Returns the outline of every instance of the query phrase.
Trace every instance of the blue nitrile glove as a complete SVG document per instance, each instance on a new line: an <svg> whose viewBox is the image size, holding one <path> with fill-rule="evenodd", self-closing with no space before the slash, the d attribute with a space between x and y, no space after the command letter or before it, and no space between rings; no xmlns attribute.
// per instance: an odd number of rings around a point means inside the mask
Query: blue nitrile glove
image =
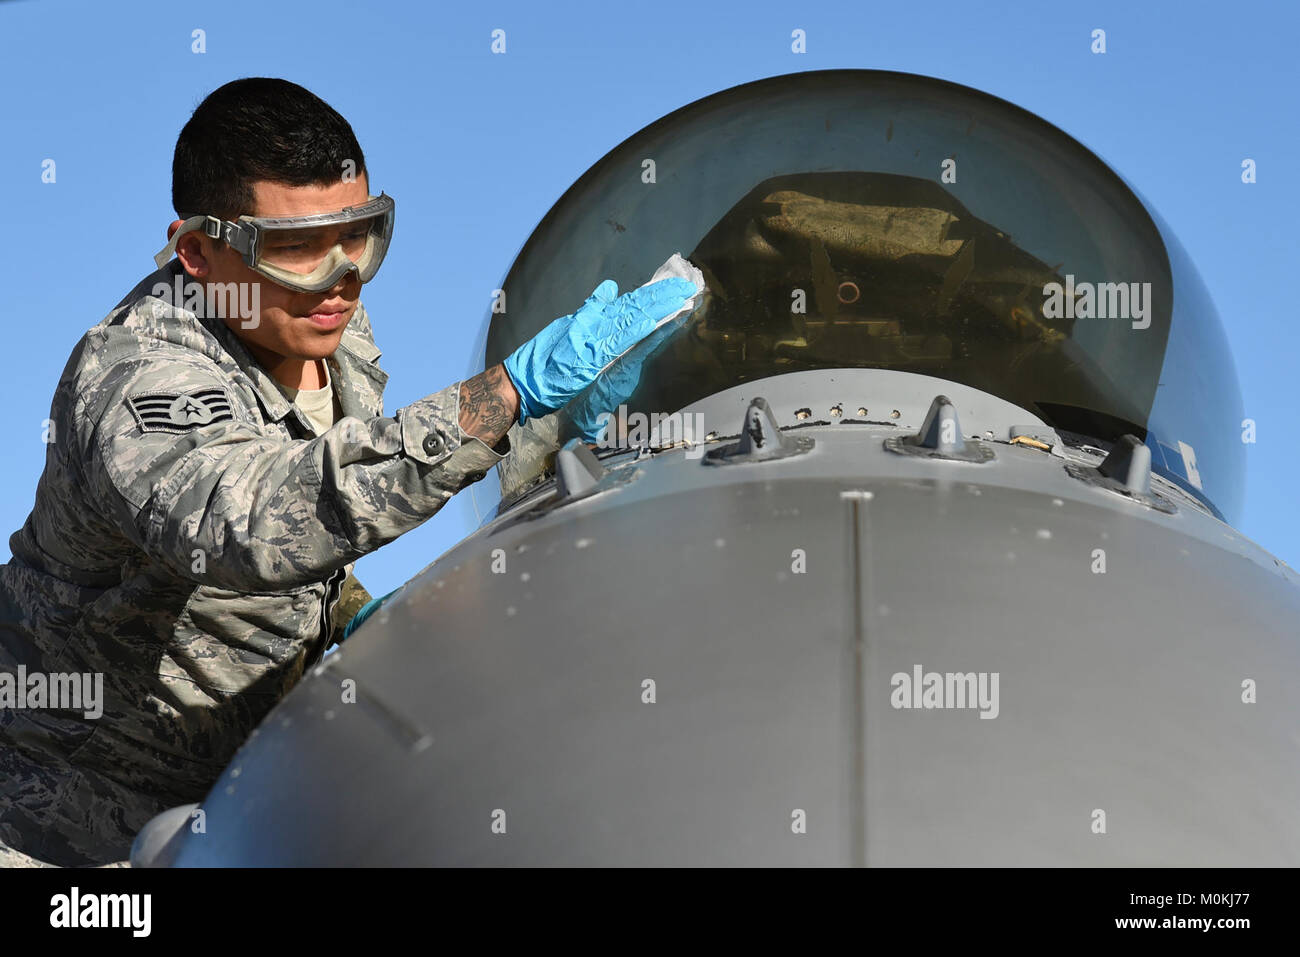
<svg viewBox="0 0 1300 957"><path fill-rule="evenodd" d="M606 278L574 314L556 319L504 360L504 366L520 397L520 423L554 412L589 386L606 366L654 330L657 324L683 307L686 301L699 291L693 282L673 276L618 296L617 283Z"/></svg>
<svg viewBox="0 0 1300 957"><path fill-rule="evenodd" d="M630 397L640 383L643 365L666 338L678 330L689 318L689 314L684 314L656 329L625 356L614 363L578 398L564 412L572 422L575 434L586 442L599 444L607 437L601 434L609 427L598 422L602 413L615 414L618 407Z"/></svg>
<svg viewBox="0 0 1300 957"><path fill-rule="evenodd" d="M399 590L399 588L379 598L373 598L359 609L345 627L343 635L344 640L365 622L385 601Z"/></svg>

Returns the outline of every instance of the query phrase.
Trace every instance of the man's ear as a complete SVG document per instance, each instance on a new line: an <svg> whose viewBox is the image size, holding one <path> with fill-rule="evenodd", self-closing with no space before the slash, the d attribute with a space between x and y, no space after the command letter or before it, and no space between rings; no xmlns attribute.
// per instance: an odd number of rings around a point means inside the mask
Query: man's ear
<svg viewBox="0 0 1300 957"><path fill-rule="evenodd" d="M211 270L203 240L207 238L205 234L195 231L183 235L177 243L176 254L186 272L194 278L204 278ZM170 224L167 231L169 241L183 221L177 220Z"/></svg>

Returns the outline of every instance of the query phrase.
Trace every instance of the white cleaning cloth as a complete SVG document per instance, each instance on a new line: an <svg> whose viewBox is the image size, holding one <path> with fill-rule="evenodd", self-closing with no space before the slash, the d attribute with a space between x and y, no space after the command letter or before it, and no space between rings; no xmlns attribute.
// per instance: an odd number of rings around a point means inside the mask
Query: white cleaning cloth
<svg viewBox="0 0 1300 957"><path fill-rule="evenodd" d="M660 322L656 328L696 306L705 288L705 282L701 270L676 252L659 267L648 282L642 285L643 287L670 277L676 277L686 279L694 283L699 291L687 301L683 307Z"/></svg>
<svg viewBox="0 0 1300 957"><path fill-rule="evenodd" d="M605 373L614 363L619 361L633 351L656 330L693 309L697 306L706 286L702 271L676 252L656 270L650 280L642 284L641 288L670 277L676 277L686 279L694 283L698 290L696 294L685 301L682 307L657 323L653 330L645 337L605 365L601 374Z"/></svg>

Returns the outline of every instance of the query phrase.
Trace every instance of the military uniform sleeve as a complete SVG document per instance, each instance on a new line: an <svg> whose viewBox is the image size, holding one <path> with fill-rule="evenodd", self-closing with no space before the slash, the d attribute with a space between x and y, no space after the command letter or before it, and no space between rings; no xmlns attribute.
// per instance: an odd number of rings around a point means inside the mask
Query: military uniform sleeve
<svg viewBox="0 0 1300 957"><path fill-rule="evenodd" d="M353 573L349 573L341 586L339 599L331 616L331 631L330 644L337 644L341 642L347 625L360 609L373 598Z"/></svg>
<svg viewBox="0 0 1300 957"><path fill-rule="evenodd" d="M102 513L152 558L183 577L239 591L283 590L318 580L426 521L463 487L481 477L506 454L462 434L459 425L459 382L398 410L394 417L344 418L316 439L292 441L261 420L251 392L224 375L218 366L184 355L165 361L147 355L121 360L80 389L72 425L91 498Z"/></svg>

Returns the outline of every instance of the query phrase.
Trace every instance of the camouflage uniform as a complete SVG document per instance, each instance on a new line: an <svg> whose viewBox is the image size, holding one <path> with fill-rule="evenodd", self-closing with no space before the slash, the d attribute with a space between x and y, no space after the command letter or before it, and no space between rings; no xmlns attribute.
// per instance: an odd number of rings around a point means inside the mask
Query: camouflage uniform
<svg viewBox="0 0 1300 957"><path fill-rule="evenodd" d="M50 413L53 432L31 516L10 541L13 558L0 568L0 671L103 673L103 715L97 721L69 711L0 709L0 842L49 862L71 866L124 858L135 833L150 817L171 806L200 800L253 728L321 655L368 596L350 573L354 561L420 524L510 451L507 439L494 450L459 430L459 382L385 417L381 399L386 381L365 309L359 305L334 355L328 359L343 417L318 438L304 415L291 404L220 319L203 318L151 295L156 283L172 284L181 267L176 259L146 279L78 343L59 381Z"/></svg>

